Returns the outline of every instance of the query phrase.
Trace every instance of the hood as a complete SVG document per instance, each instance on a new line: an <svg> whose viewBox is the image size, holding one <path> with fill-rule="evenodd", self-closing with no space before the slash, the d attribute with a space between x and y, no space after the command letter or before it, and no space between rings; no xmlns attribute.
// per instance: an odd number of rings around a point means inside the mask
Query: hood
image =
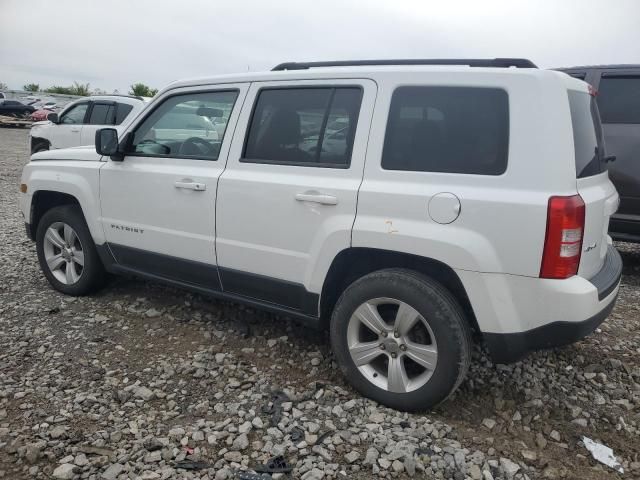
<svg viewBox="0 0 640 480"><path fill-rule="evenodd" d="M49 150L36 153L31 156L31 161L58 160L81 161L101 161L102 156L97 153L94 145L83 146L60 149Z"/></svg>

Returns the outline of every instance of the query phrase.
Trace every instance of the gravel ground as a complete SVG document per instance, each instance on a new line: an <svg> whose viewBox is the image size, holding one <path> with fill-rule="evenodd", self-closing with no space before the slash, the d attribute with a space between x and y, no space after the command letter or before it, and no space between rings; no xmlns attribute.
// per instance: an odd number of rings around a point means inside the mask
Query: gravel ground
<svg viewBox="0 0 640 480"><path fill-rule="evenodd" d="M294 469L286 478L310 480L344 478L536 479L541 478L593 479L640 478L640 247L619 243L626 264L616 310L597 332L576 345L554 351L536 353L511 366L493 365L479 347L475 352L471 371L456 395L435 411L423 414L398 413L359 396L345 383L333 361L326 336L310 332L284 318L143 281L115 278L100 294L85 298L64 297L51 289L38 268L34 245L26 239L17 201L21 167L27 160L27 130L1 129L0 134L0 364L0 478L117 479L198 478L223 480L262 464L274 455L283 455ZM581 441L582 434L611 446L626 471L622 475L593 460Z"/></svg>

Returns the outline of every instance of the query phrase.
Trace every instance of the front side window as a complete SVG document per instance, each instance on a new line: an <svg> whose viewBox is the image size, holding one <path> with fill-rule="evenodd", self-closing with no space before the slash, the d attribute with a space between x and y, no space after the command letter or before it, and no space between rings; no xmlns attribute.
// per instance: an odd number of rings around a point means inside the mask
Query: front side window
<svg viewBox="0 0 640 480"><path fill-rule="evenodd" d="M60 119L60 123L65 124L83 124L84 120L88 107L89 103L82 103L76 105L72 107L63 114Z"/></svg>
<svg viewBox="0 0 640 480"><path fill-rule="evenodd" d="M261 162L310 166L349 167L353 143L362 96L361 88L356 87L310 88L284 88L264 89L259 93L251 120L242 162Z"/></svg>
<svg viewBox="0 0 640 480"><path fill-rule="evenodd" d="M129 153L146 155L193 158L212 160L217 160L227 124L237 96L238 91L222 91L216 92L196 93L177 95L168 98L146 118L135 131Z"/></svg>
<svg viewBox="0 0 640 480"><path fill-rule="evenodd" d="M115 109L115 105L113 104L94 103L91 112L88 123L92 125L108 125L113 124L113 117Z"/></svg>
<svg viewBox="0 0 640 480"><path fill-rule="evenodd" d="M382 167L388 170L476 174L485 175L500 175L506 170L509 138L509 128L508 95L504 90L495 88L463 87L412 87L397 87L392 97L383 150Z"/></svg>
<svg viewBox="0 0 640 480"><path fill-rule="evenodd" d="M624 124L640 124L640 76L618 76L614 77L603 77L600 82L598 92L597 100L600 113L603 123Z"/></svg>

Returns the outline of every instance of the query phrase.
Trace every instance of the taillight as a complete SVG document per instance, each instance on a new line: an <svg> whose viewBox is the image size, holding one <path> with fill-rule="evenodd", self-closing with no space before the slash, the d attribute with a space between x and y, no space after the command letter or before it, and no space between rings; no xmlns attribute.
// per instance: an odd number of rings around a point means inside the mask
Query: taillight
<svg viewBox="0 0 640 480"><path fill-rule="evenodd" d="M564 279L577 274L581 256L585 217L585 205L580 195L566 197L556 196L550 198L548 205L547 227L540 274L540 278L559 279Z"/></svg>

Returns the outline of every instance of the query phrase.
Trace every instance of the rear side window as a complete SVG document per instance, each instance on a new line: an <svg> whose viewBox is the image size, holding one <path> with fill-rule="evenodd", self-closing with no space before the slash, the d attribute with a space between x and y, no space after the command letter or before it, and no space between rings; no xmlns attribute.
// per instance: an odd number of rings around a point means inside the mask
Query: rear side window
<svg viewBox="0 0 640 480"><path fill-rule="evenodd" d="M617 77L609 77L603 76L600 81L597 101L603 123L626 124L640 124L640 76Z"/></svg>
<svg viewBox="0 0 640 480"><path fill-rule="evenodd" d="M115 122L116 125L120 125L131 111L134 107L131 105L122 103L118 103L117 106Z"/></svg>
<svg viewBox="0 0 640 480"><path fill-rule="evenodd" d="M309 88L265 89L260 92L253 112L242 161L311 166L340 167L349 167L352 148L363 91L357 87L341 87L339 88Z"/></svg>
<svg viewBox="0 0 640 480"><path fill-rule="evenodd" d="M111 125L113 122L113 117L115 109L115 104L108 104L94 103L90 116L89 120L89 124L96 125Z"/></svg>
<svg viewBox="0 0 640 480"><path fill-rule="evenodd" d="M399 87L393 93L385 138L382 160L382 168L389 170L456 173L490 175L500 175L506 170L508 153L509 133L508 95L503 89L466 87Z"/></svg>
<svg viewBox="0 0 640 480"><path fill-rule="evenodd" d="M583 178L601 173L605 170L604 163L604 155L601 125L597 106L592 96L585 92L568 91L569 102L572 122L576 170L577 178Z"/></svg>

